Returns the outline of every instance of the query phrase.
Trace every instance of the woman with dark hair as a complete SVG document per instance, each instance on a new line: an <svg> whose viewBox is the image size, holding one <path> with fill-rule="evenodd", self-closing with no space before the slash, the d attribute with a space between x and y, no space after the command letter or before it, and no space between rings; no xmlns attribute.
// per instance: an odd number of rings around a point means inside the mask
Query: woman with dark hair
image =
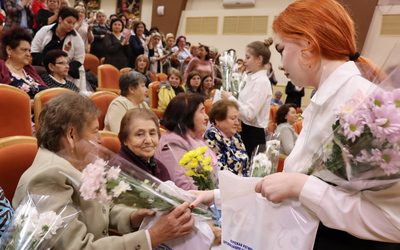
<svg viewBox="0 0 400 250"><path fill-rule="evenodd" d="M203 94L203 93L201 85L201 77L200 73L196 71L193 71L189 73L186 80L186 91L189 93Z"/></svg>
<svg viewBox="0 0 400 250"><path fill-rule="evenodd" d="M276 119L277 127L275 133L280 141L280 153L287 155L289 155L293 148L296 142L298 136L296 132L295 132L293 128L293 124L297 121L298 117L296 110L296 106L293 104L284 104L278 108L276 115Z"/></svg>
<svg viewBox="0 0 400 250"><path fill-rule="evenodd" d="M155 155L157 159L160 159L167 168L172 181L179 187L185 190L194 189L198 189L192 178L185 175L185 169L181 166L178 163L184 153L202 146L206 146L202 138L207 125L208 119L203 103L204 99L201 95L195 94L180 94L172 99L165 111L163 119L161 123L169 132L162 136ZM207 151L214 157L215 157L211 150Z"/></svg>
<svg viewBox="0 0 400 250"><path fill-rule="evenodd" d="M132 69L134 66L134 64L138 56L143 54L149 57L153 56L154 52L152 45L152 43L150 43L150 39L149 39L145 36L146 26L144 22L140 21L136 23L135 23L133 27L133 30L134 34L130 36L129 43L129 45L131 49L131 56L129 60L130 66Z"/></svg>
<svg viewBox="0 0 400 250"><path fill-rule="evenodd" d="M201 77L203 77L206 75L211 75L212 78L214 78L214 73L212 61L210 59L210 51L208 46L202 44L198 47L198 51L196 56L191 59L185 71L185 74L184 79L187 79L188 74L193 71L195 71L199 72Z"/></svg>
<svg viewBox="0 0 400 250"><path fill-rule="evenodd" d="M173 66L174 66L181 71L181 74L184 74L187 65L192 58L190 51L186 48L186 37L184 36L179 36L176 40L175 46L171 49L173 53L171 57L172 63L173 61Z"/></svg>
<svg viewBox="0 0 400 250"><path fill-rule="evenodd" d="M37 16L37 25L38 31L41 27L55 23L57 21L58 13L58 12L60 8L60 0L47 0L47 8L40 9Z"/></svg>
<svg viewBox="0 0 400 250"><path fill-rule="evenodd" d="M111 205L102 204L97 201L86 200L80 195L79 186L74 183L81 180L82 176L81 172L91 160L91 155L97 151L95 144L100 141L97 107L90 99L76 93L65 93L54 98L45 106L40 115L39 121L40 125L36 135L39 148L33 163L20 178L13 200L13 206L17 207L29 192L38 195L47 195L49 199L49 210L57 211L67 204L71 204L71 213L77 212L78 216L72 220L55 242L54 249L74 249L78 250L89 249L144 249L149 250L156 247L165 241L172 240L191 232L194 224L187 203L182 204L158 220L147 230L137 230L144 217L154 215L154 211L147 209L140 209L118 205ZM113 229L123 236L108 236L109 229Z"/></svg>
<svg viewBox="0 0 400 250"><path fill-rule="evenodd" d="M215 94L214 83L213 77L210 75L208 74L204 76L203 77L201 80L201 88L206 99L213 98Z"/></svg>
<svg viewBox="0 0 400 250"><path fill-rule="evenodd" d="M210 120L211 124L204 134L204 138L210 149L212 149L217 156L218 162L218 170L228 170L234 173L234 174L246 176L249 160L245 147L238 132L238 128L240 127L240 122L238 117L239 111L239 107L236 102L228 100L219 100L213 104L210 114Z"/></svg>
<svg viewBox="0 0 400 250"><path fill-rule="evenodd" d="M68 55L65 51L59 50L52 50L47 53L44 59L44 65L46 69L47 74L42 75L42 80L47 84L49 88L61 87L70 89L76 92L79 92L79 90L74 83L66 79L69 70Z"/></svg>
<svg viewBox="0 0 400 250"><path fill-rule="evenodd" d="M136 108L127 111L122 120L118 136L121 143L121 148L119 155L161 180L164 181L170 180L170 177L166 168L160 161L154 158L154 156L160 137L160 131L158 118L150 109Z"/></svg>
<svg viewBox="0 0 400 250"><path fill-rule="evenodd" d="M122 33L124 28L124 24L121 19L115 18L110 22L111 32L107 34L103 40L103 44L105 52L106 51L104 63L113 65L118 69L120 69L128 66L128 61L130 56L129 37L125 37Z"/></svg>
<svg viewBox="0 0 400 250"><path fill-rule="evenodd" d="M5 61L1 59L0 62L0 83L9 84L19 88L27 92L32 99L34 98L35 94L42 90L47 88L47 87L34 68L30 65L31 57L30 51L32 38L29 31L19 27L15 27L3 32L1 39L1 45L2 53L5 57Z"/></svg>
<svg viewBox="0 0 400 250"><path fill-rule="evenodd" d="M69 7L65 7L59 10L57 23L42 27L36 34L32 42L32 50L33 64L43 66L43 60L47 53L52 50L57 49L67 52L70 67L69 72L69 80L71 81L84 93L90 90L87 86L84 67L83 66L85 55L85 47L82 38L77 33L74 28L77 21L78 21L79 17L78 11Z"/></svg>
<svg viewBox="0 0 400 250"><path fill-rule="evenodd" d="M149 105L145 102L145 98L147 95L147 88L145 85L145 77L140 73L133 71L131 71L120 76L119 85L121 91L121 95L113 100L110 104L108 108L104 123L105 123L105 130L111 131L117 133L119 132L121 121L126 112L131 109L136 108L144 108L149 109Z"/></svg>

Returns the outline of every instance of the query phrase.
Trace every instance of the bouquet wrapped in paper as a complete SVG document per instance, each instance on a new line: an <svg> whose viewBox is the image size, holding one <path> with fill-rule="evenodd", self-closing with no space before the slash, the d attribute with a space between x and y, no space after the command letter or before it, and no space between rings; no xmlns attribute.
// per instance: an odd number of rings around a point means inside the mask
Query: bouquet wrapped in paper
<svg viewBox="0 0 400 250"><path fill-rule="evenodd" d="M238 97L239 91L239 87L240 81L237 81L239 80L233 78L234 68L234 67L236 60L236 53L233 49L229 49L231 50L224 51L219 58L222 75L222 80L223 84L222 86L223 90L228 91L229 91L234 95L232 96Z"/></svg>
<svg viewBox="0 0 400 250"><path fill-rule="evenodd" d="M82 172L82 177L80 181L80 188L81 196L86 200L96 200L102 203L109 204L123 204L131 207L152 209L158 211L168 211L181 204L186 201L190 203L195 197L189 193L176 187L171 181L163 182L132 163L109 151L105 154L106 149L102 148L102 157L96 156L86 167ZM210 220L212 213L205 207L199 207L192 210L193 214L197 215Z"/></svg>
<svg viewBox="0 0 400 250"><path fill-rule="evenodd" d="M11 224L8 229L0 240L0 249L11 250L17 249L20 250L33 250L48 249L52 248L58 238L73 219L77 217L78 213L76 209L69 209L71 205L70 204L66 204L57 211L48 210L49 205L54 197L40 195L28 194L16 210Z"/></svg>
<svg viewBox="0 0 400 250"><path fill-rule="evenodd" d="M214 169L212 165L212 160L211 156L207 155L206 152L208 149L207 145L193 150L189 151L183 155L179 162L179 164L185 168L185 175L192 178L199 190L212 190L216 188L216 179L214 173Z"/></svg>
<svg viewBox="0 0 400 250"><path fill-rule="evenodd" d="M250 166L249 176L254 177L263 177L271 174L276 172L277 170L279 160L280 140L272 139L267 141L266 145L258 145L254 151L252 159L252 162Z"/></svg>

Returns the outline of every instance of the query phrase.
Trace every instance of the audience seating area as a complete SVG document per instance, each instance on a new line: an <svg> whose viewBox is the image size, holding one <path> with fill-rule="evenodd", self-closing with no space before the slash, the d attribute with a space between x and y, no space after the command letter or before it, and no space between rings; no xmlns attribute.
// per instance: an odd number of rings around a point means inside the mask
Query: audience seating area
<svg viewBox="0 0 400 250"><path fill-rule="evenodd" d="M98 118L99 124L99 129L102 130L104 129L104 120L109 106L112 101L118 96L116 93L108 91L97 91L90 96L91 99L96 105L99 109L100 110L100 114Z"/></svg>

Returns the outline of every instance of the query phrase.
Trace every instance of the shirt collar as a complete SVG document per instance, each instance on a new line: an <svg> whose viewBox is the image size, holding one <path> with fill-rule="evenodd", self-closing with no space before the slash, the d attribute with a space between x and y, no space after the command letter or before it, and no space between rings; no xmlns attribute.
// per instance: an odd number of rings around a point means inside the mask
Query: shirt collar
<svg viewBox="0 0 400 250"><path fill-rule="evenodd" d="M249 78L249 79L253 80L258 78L262 76L267 76L267 71L265 70L259 70L259 71L252 73L247 74L247 75Z"/></svg>
<svg viewBox="0 0 400 250"><path fill-rule="evenodd" d="M344 63L328 76L328 78L321 84L316 92L310 101L318 105L322 105L325 102L339 90L349 80L355 76L361 76L361 74L355 63L353 61L349 61Z"/></svg>
<svg viewBox="0 0 400 250"><path fill-rule="evenodd" d="M54 34L55 33L57 26L58 28L58 23L56 23L50 28L50 32L51 30ZM76 33L74 29L73 30L67 33L66 36L71 35L77 36L76 35Z"/></svg>

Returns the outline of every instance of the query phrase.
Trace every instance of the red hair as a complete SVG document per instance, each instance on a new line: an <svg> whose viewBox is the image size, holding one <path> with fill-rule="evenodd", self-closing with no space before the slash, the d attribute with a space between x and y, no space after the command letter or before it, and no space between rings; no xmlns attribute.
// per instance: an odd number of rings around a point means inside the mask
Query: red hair
<svg viewBox="0 0 400 250"><path fill-rule="evenodd" d="M310 59L315 61L322 57L329 60L343 60L348 61L350 56L357 52L355 27L352 19L346 9L339 3L335 0L298 0L288 6L273 22L273 31L283 37L295 40L302 39L310 42L310 50L313 56ZM378 68L368 59L360 56L357 60L361 71L364 77L371 81L380 80L381 73Z"/></svg>

